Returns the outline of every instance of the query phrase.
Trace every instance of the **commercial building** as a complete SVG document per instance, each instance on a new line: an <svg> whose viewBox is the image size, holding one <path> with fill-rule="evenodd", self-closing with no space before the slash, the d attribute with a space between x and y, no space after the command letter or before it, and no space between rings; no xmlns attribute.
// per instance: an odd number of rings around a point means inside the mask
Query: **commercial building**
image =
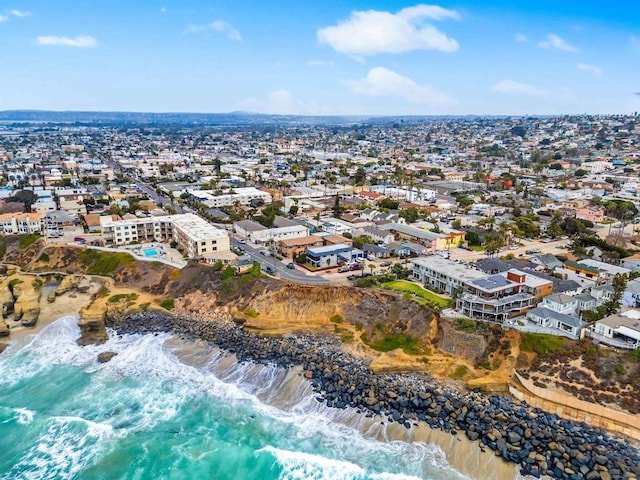
<svg viewBox="0 0 640 480"><path fill-rule="evenodd" d="M230 247L228 233L224 230L217 228L196 215L187 212L187 214L121 219L117 217L107 216L100 217L102 238L105 245L119 246L134 243L143 243L157 241L161 242L174 241L179 249L191 258L203 257L208 258L214 258L218 252L228 252Z"/></svg>

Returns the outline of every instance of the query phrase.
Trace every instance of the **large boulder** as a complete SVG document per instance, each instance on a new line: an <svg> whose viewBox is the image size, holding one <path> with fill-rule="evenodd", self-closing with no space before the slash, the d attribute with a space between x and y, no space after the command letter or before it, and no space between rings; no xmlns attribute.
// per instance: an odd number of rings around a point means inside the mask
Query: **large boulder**
<svg viewBox="0 0 640 480"><path fill-rule="evenodd" d="M4 321L0 321L0 337L9 336L10 332L9 327Z"/></svg>
<svg viewBox="0 0 640 480"><path fill-rule="evenodd" d="M92 344L104 344L108 339L105 324L105 313L101 310L99 310L94 307L89 306L82 309L80 313L80 319L78 323L81 332L81 336L77 341L78 345L84 346Z"/></svg>
<svg viewBox="0 0 640 480"><path fill-rule="evenodd" d="M79 283L79 279L74 275L69 275L64 277L63 277L60 283L55 291L55 296L60 296L72 290L77 289Z"/></svg>
<svg viewBox="0 0 640 480"><path fill-rule="evenodd" d="M13 289L13 293L16 297L16 301L14 307L16 321L21 321L22 325L27 327L34 326L37 322L40 312L40 301L41 293L40 286L25 281L14 284Z"/></svg>
<svg viewBox="0 0 640 480"><path fill-rule="evenodd" d="M14 296L9 288L8 281L6 280L0 283L0 307L3 318L7 318L9 314L13 313L15 300Z"/></svg>

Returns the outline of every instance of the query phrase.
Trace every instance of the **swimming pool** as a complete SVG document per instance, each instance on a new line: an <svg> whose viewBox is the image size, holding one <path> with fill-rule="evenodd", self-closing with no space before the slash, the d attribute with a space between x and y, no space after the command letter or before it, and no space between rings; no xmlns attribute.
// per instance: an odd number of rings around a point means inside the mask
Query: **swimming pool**
<svg viewBox="0 0 640 480"><path fill-rule="evenodd" d="M155 248L145 248L147 249L142 249L143 254L148 257L157 257L158 255L158 250Z"/></svg>

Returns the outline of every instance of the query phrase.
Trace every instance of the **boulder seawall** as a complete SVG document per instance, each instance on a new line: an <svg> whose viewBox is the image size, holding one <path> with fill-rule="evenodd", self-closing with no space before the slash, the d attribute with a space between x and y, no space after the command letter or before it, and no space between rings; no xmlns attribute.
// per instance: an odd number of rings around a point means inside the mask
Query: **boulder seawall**
<svg viewBox="0 0 640 480"><path fill-rule="evenodd" d="M344 353L338 340L330 336L292 335L265 338L250 334L225 316L208 320L202 320L153 311L146 311L129 315L101 317L105 325L123 333L143 333L168 332L206 340L235 355L241 361L275 364L284 368L301 365L305 376L311 383L317 395L317 400L335 408L351 407L368 416L379 415L389 422L395 422L409 428L421 421L433 428L455 435L462 434L506 460L518 464L523 474L565 479L603 479L628 480L637 479L640 472L640 453L634 444L582 423L566 420L505 396L487 396L476 392L462 393L443 386L424 373L394 374L374 374L365 360Z"/></svg>

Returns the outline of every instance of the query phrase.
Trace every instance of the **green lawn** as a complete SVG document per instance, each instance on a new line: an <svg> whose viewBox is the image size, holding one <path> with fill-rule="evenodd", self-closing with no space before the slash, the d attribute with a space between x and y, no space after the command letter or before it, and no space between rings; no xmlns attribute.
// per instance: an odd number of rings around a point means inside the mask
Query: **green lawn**
<svg viewBox="0 0 640 480"><path fill-rule="evenodd" d="M382 287L393 290L411 294L434 303L441 307L446 307L451 306L452 300L446 297L441 296L414 283L402 280L396 280L394 281L382 283Z"/></svg>
<svg viewBox="0 0 640 480"><path fill-rule="evenodd" d="M481 252L479 251L484 251L484 247L480 246L471 246L471 247L474 251Z"/></svg>

